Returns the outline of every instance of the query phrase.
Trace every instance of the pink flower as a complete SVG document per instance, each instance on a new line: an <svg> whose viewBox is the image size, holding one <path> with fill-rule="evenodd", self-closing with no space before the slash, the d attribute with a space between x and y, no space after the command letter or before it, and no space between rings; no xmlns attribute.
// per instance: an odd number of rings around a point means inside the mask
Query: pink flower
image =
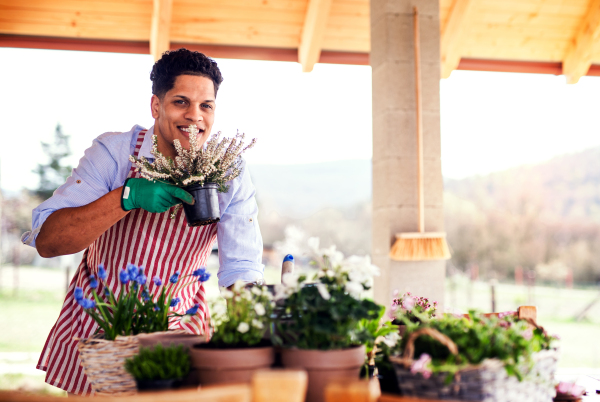
<svg viewBox="0 0 600 402"><path fill-rule="evenodd" d="M533 330L530 328L528 329L522 333L522 336L527 340L531 340L533 336Z"/></svg>
<svg viewBox="0 0 600 402"><path fill-rule="evenodd" d="M557 393L562 394L571 395L575 397L579 397L585 394L585 388L582 386L578 385L574 383L564 382L560 382L556 387Z"/></svg>
<svg viewBox="0 0 600 402"><path fill-rule="evenodd" d="M406 310L411 310L413 309L415 305L415 299L409 296L404 299L402 303L402 307Z"/></svg>
<svg viewBox="0 0 600 402"><path fill-rule="evenodd" d="M570 391L573 385L572 383L562 382L561 382L557 385L556 389L559 393L566 394L568 394Z"/></svg>
<svg viewBox="0 0 600 402"><path fill-rule="evenodd" d="M428 365L431 361L431 357L425 353L420 356L418 360L414 361L411 366L411 374L421 373L425 378L429 378L431 374L431 370L428 367Z"/></svg>
<svg viewBox="0 0 600 402"><path fill-rule="evenodd" d="M393 292L392 296L394 297L392 298L397 298L398 294L399 294L399 290L397 289L396 288Z"/></svg>

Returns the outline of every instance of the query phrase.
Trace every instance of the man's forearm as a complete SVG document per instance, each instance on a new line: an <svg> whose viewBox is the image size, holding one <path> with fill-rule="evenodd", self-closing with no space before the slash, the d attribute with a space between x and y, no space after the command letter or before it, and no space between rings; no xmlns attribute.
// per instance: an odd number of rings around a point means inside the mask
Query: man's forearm
<svg viewBox="0 0 600 402"><path fill-rule="evenodd" d="M46 258L75 253L83 250L113 225L129 213L121 208L121 199L122 186L108 193L97 200L85 206L60 209L51 214L44 223L36 240L36 247L39 254Z"/></svg>

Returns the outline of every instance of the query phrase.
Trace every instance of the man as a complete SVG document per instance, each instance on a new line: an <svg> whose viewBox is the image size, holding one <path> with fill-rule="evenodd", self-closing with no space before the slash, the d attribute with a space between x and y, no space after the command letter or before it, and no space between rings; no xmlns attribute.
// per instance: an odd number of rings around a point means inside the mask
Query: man
<svg viewBox="0 0 600 402"><path fill-rule="evenodd" d="M86 297L90 297L89 275L97 273L99 264L103 264L109 276L105 282L115 292L119 286L118 273L129 263L145 267L147 278L160 277L164 284L177 270L184 276L205 264L215 239L218 238L220 268L218 274L220 286L229 286L239 280L250 283L261 282L263 277L262 240L257 221L257 207L254 197L255 192L247 169L229 183L229 192L219 194L221 222L203 227L188 227L183 212L179 211L174 219L168 218L174 207L181 202L193 203L193 197L181 188L140 178L129 160L129 155L144 156L152 161L152 136L156 134L158 149L164 156L175 157L176 153L173 143L177 138L186 150L193 139L202 145L210 135L215 116L216 96L222 77L216 63L201 53L181 49L166 53L154 65L150 76L152 83L151 109L155 124L148 130L136 125L126 133L106 133L96 138L68 179L52 196L33 211L32 231L24 234L21 241L36 248L43 258L75 253L85 249L84 256L71 283L59 317L48 338L37 367L47 372L46 382L72 393L89 395L91 387L80 366L75 338L88 338L98 327L73 298L75 286L83 288ZM177 311L184 312L197 302L201 307L190 323L173 325L198 334L203 332L208 313L202 283L195 282L177 295L182 299ZM196 138L190 138L188 127L194 124L199 132ZM155 285L149 281L151 293ZM104 294L99 286L98 293Z"/></svg>

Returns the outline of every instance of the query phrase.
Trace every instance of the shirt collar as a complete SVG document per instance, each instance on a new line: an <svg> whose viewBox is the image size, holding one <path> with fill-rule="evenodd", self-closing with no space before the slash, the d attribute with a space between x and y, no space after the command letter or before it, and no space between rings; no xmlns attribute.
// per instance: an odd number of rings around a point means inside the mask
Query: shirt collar
<svg viewBox="0 0 600 402"><path fill-rule="evenodd" d="M143 141L143 142L140 148L138 156L141 157L143 156L147 159L154 159L154 155L151 153L153 144L152 141L152 137L154 134L154 126L153 126L149 129L148 129Z"/></svg>

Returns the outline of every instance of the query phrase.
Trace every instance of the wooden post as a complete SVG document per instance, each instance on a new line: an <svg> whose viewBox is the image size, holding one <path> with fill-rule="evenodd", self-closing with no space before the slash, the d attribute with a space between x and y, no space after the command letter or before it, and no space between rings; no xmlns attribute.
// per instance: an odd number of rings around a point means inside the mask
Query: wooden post
<svg viewBox="0 0 600 402"><path fill-rule="evenodd" d="M19 279L20 257L20 244L13 248L13 287L14 285L13 293L15 297L18 295Z"/></svg>
<svg viewBox="0 0 600 402"><path fill-rule="evenodd" d="M490 285L491 283L491 311L492 313L496 312L496 294L495 290L496 290L497 281L496 279L492 279Z"/></svg>

